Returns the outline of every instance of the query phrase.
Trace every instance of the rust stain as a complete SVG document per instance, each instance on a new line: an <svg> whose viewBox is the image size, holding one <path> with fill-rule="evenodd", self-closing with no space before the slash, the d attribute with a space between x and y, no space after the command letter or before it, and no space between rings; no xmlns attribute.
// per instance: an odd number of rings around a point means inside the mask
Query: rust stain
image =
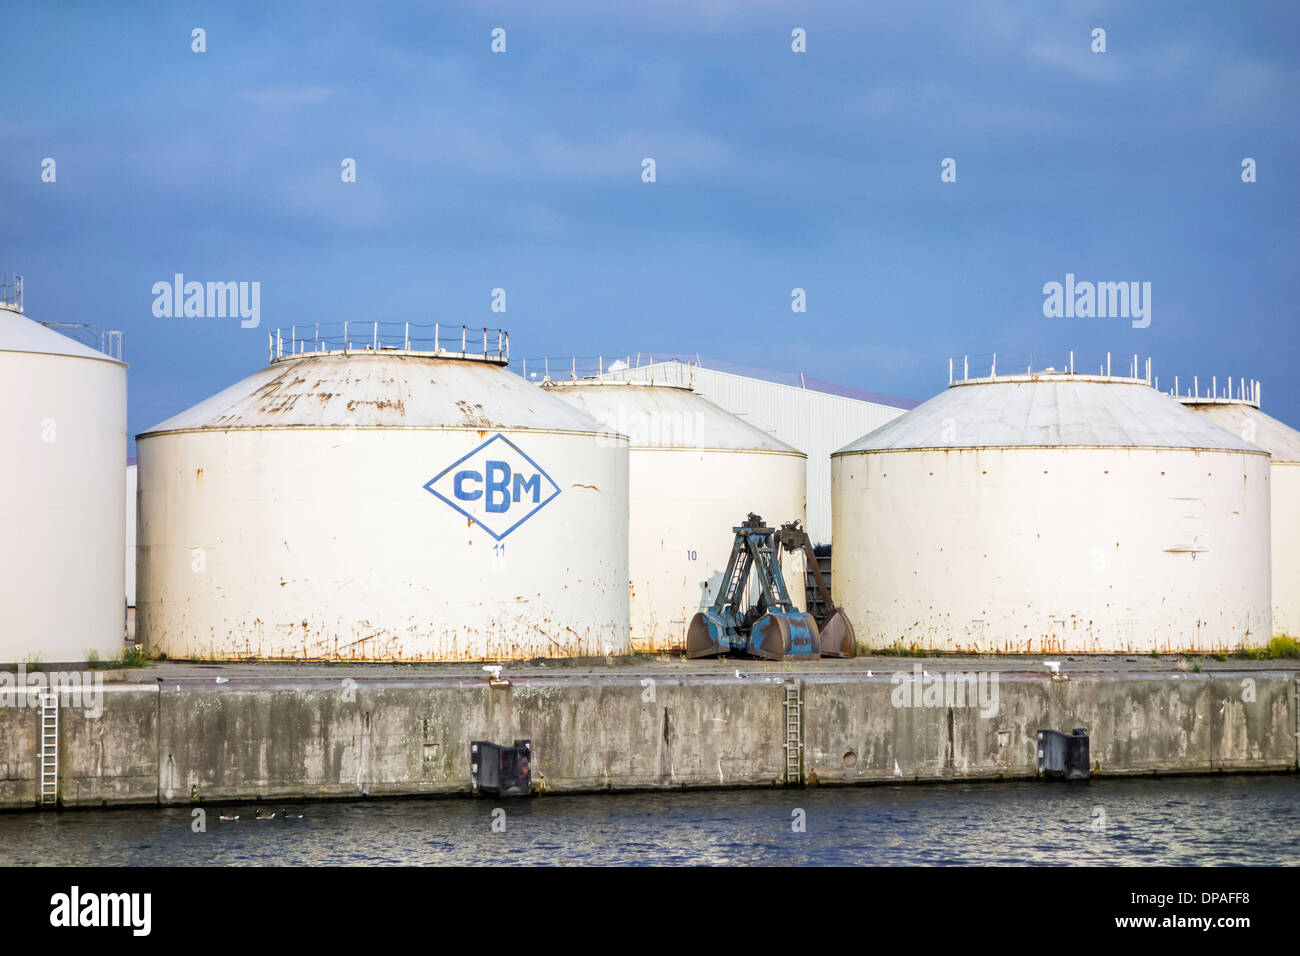
<svg viewBox="0 0 1300 956"><path fill-rule="evenodd" d="M360 406L372 406L375 410L380 411L395 410L398 414L404 416L405 412L404 403L399 399L395 401L386 399L374 401L353 399L349 400L346 407L348 411L354 411Z"/></svg>
<svg viewBox="0 0 1300 956"><path fill-rule="evenodd" d="M468 424L482 428L490 428L495 427L493 423L484 412L483 406L479 403L472 404L465 400L459 400L455 403Z"/></svg>

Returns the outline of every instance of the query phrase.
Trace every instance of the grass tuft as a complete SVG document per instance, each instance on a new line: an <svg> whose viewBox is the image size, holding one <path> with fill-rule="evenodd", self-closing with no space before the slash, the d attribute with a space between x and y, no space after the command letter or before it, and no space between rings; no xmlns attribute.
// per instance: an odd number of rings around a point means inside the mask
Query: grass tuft
<svg viewBox="0 0 1300 956"><path fill-rule="evenodd" d="M142 649L138 645L120 652L107 666L111 669L123 669L149 666L150 662Z"/></svg>
<svg viewBox="0 0 1300 956"><path fill-rule="evenodd" d="M1286 636L1279 636L1272 639L1262 647L1245 647L1233 654L1237 659L1268 660L1286 658L1300 658L1300 642L1293 638Z"/></svg>

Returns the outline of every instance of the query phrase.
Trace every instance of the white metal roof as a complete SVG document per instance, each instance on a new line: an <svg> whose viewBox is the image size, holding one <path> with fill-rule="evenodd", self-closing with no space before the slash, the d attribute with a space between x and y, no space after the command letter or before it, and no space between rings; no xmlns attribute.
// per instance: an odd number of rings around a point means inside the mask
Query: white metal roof
<svg viewBox="0 0 1300 956"><path fill-rule="evenodd" d="M836 391L799 387L799 380L777 382L708 367L712 363L690 366L682 376L683 363L670 360L635 366L629 372L605 370L607 378L639 380L688 380L696 392L727 411L807 455L807 530L817 544L831 541L831 454L846 444L903 413L903 409L847 396L844 389ZM566 367L558 365L554 367L562 374ZM528 367L531 374L535 364L530 360Z"/></svg>
<svg viewBox="0 0 1300 956"><path fill-rule="evenodd" d="M0 308L0 351L22 352L86 358L123 364L106 354L50 329L12 309Z"/></svg>
<svg viewBox="0 0 1300 956"><path fill-rule="evenodd" d="M581 411L493 364L437 357L363 352L323 354L281 359L189 409L147 430L141 436L173 431L201 429L317 427L387 427L517 429L598 433L601 426Z"/></svg>
<svg viewBox="0 0 1300 956"><path fill-rule="evenodd" d="M544 388L561 396L604 425L606 429L629 435L631 447L685 447L702 449L759 451L804 456L802 452L722 408L688 388L671 385L653 385L613 381L582 380L575 382L550 382Z"/></svg>
<svg viewBox="0 0 1300 956"><path fill-rule="evenodd" d="M1201 404L1183 400L1183 404L1202 416L1237 435L1253 435L1252 443L1270 453L1274 461L1300 464L1300 431L1264 413L1251 404L1219 401Z"/></svg>
<svg viewBox="0 0 1300 956"><path fill-rule="evenodd" d="M1259 448L1145 384L1132 380L1112 381L1101 377L1051 374L1002 380L990 379L957 384L836 452L945 448L1066 447L1171 447L1262 452Z"/></svg>

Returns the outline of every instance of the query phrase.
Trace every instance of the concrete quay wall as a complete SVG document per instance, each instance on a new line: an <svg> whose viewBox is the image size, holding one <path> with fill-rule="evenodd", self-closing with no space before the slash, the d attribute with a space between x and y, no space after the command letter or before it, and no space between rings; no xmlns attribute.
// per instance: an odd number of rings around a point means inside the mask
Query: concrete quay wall
<svg viewBox="0 0 1300 956"><path fill-rule="evenodd" d="M995 700L945 697L919 665L898 660L894 674L794 672L675 674L670 667L647 673L512 676L504 686L473 676L253 678L169 678L105 684L96 708L59 693L58 799L62 807L470 793L469 752L471 740L532 740L534 789L543 792L783 785L786 781L787 681L798 687L803 782L825 784L1010 779L1036 775L1036 730L1088 729L1095 775L1296 771L1298 673L1293 669L1220 670L1210 674L1154 672L1078 674L1057 680L1037 673L998 673ZM28 706L32 692L18 691L0 711L0 809L36 808L40 803L40 707Z"/></svg>

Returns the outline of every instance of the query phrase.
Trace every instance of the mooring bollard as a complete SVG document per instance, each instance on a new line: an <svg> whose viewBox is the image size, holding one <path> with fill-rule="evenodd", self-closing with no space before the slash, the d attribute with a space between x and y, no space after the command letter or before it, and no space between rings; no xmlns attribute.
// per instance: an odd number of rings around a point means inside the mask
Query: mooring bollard
<svg viewBox="0 0 1300 956"><path fill-rule="evenodd" d="M1075 728L1071 736L1052 730L1037 730L1037 766L1039 774L1046 777L1062 777L1067 780L1086 780L1090 778L1090 745L1087 728Z"/></svg>
<svg viewBox="0 0 1300 956"><path fill-rule="evenodd" d="M489 791L501 796L528 796L531 790L531 743L529 739L520 740L516 739L513 747L506 747L486 741L471 741L471 779L474 792Z"/></svg>

